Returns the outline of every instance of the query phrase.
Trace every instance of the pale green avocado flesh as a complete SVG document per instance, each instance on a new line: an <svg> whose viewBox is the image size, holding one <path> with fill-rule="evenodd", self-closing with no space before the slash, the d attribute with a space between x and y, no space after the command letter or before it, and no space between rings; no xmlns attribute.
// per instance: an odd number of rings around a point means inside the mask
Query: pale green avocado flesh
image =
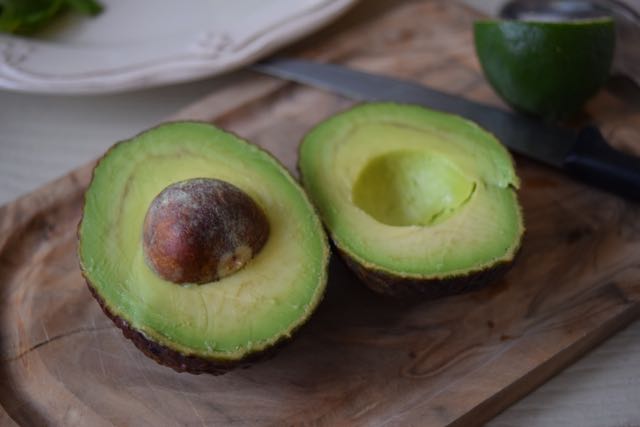
<svg viewBox="0 0 640 427"><path fill-rule="evenodd" d="M305 137L301 147L299 165L305 187L318 209L337 246L361 265L402 277L425 279L462 275L485 269L503 261L511 261L519 246L524 227L515 189L520 185L509 153L494 137L473 123L458 117L414 106L383 103L361 104L320 124Z"/></svg>
<svg viewBox="0 0 640 427"><path fill-rule="evenodd" d="M260 149L205 123L178 122L160 126L113 147L96 167L91 185L86 193L83 217L79 230L79 256L84 275L110 312L120 317L151 340L184 354L219 360L237 360L248 354L265 349L290 334L307 319L321 299L325 286L328 249L320 222L302 189L277 161ZM143 221L152 199L170 184L196 177L217 178L235 185L253 198L266 214L270 227L269 238L260 252L241 270L216 282L182 286L163 280L148 267L144 259L142 240Z"/></svg>

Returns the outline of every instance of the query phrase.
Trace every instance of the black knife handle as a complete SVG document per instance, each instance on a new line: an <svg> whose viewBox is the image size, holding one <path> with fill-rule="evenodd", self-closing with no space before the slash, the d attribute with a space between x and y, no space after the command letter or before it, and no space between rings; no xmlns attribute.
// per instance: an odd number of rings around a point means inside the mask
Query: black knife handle
<svg viewBox="0 0 640 427"><path fill-rule="evenodd" d="M596 126L587 126L580 131L575 144L566 158L564 168L577 178L587 183L636 201L640 200L640 158L632 155L626 154L611 147L604 138Z"/></svg>

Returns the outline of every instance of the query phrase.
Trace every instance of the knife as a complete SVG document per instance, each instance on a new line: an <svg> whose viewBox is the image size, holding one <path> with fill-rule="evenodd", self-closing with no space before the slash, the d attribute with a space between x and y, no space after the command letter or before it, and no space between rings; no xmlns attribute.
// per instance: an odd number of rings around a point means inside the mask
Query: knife
<svg viewBox="0 0 640 427"><path fill-rule="evenodd" d="M545 164L562 170L591 185L634 200L640 200L640 158L618 151L609 145L597 127L589 125L577 130L540 121L530 117L506 111L432 89L415 82L359 71L342 66L299 59L276 58L254 64L250 68L261 73L330 91L359 101L387 101L416 104L465 117L475 122L492 133L506 146L513 151Z"/></svg>

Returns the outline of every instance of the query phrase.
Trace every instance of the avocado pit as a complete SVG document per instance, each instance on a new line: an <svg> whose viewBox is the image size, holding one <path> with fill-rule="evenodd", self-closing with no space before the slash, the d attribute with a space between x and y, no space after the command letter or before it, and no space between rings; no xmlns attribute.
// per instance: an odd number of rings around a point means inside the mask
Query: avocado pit
<svg viewBox="0 0 640 427"><path fill-rule="evenodd" d="M146 262L152 270L164 279L177 284L192 283L202 284L218 280L239 270L262 249L269 236L269 223L263 211L251 197L237 187L225 181L208 178L195 178L169 185L154 198L145 216L143 228L143 245Z"/></svg>

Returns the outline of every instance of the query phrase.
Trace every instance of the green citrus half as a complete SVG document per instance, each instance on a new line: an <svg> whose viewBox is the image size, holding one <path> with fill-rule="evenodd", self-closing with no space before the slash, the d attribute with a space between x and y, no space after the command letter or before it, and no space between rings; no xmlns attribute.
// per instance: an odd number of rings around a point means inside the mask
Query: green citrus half
<svg viewBox="0 0 640 427"><path fill-rule="evenodd" d="M594 95L607 79L613 58L615 40L614 21L608 17L597 19L551 22L485 20L476 22L474 26L475 45L477 54L487 79L499 95L513 107L521 111L553 119L565 118L578 111L587 99Z"/></svg>

